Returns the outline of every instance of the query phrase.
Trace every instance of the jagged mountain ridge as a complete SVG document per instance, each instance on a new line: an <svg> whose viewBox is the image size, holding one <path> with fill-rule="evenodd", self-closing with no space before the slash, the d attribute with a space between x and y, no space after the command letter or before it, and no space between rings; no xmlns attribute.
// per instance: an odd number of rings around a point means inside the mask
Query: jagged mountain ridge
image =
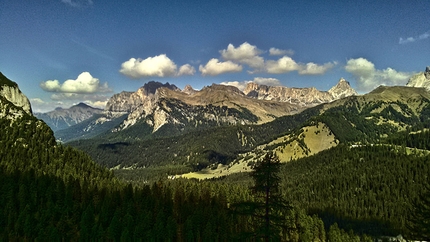
<svg viewBox="0 0 430 242"><path fill-rule="evenodd" d="M119 125L111 130L109 137L116 139L115 136L141 139L153 134L157 136L172 135L191 130L217 126L243 124L259 124L269 122L280 116L298 113L309 107L325 102L333 101L334 97L328 92L321 92L313 88L303 89L297 88L291 89L283 87L276 87L270 88L269 93L278 90L295 90L291 92L283 92L283 97L290 95L289 100L293 99L300 100L299 102L289 102L287 98L271 100L251 97L235 87L231 86L213 84L200 90L194 90L189 84L182 91L174 85L150 81L135 92L123 92L113 95L107 103L105 110L111 114L118 114L127 116ZM113 120L103 114L98 120L93 120L88 127L72 127L74 130L67 130L59 133L58 139L65 141L70 140L67 134L86 132L92 132L92 130L106 130L106 128L97 128L101 125L112 125L105 120ZM337 97L356 94L355 91L349 93L344 91L351 89L347 82L341 80L336 86L331 89L335 93L340 93ZM317 101L305 99L308 97L317 98L322 95L326 95ZM265 89L264 85L253 85L258 89ZM83 134L79 137L89 137L94 135ZM310 94L308 90L315 92Z"/></svg>
<svg viewBox="0 0 430 242"><path fill-rule="evenodd" d="M67 109L60 108L56 108L55 110L45 113L34 113L34 116L45 121L46 124L48 124L54 132L64 129L82 122L92 117L93 115L102 113L104 111L101 109L92 107L84 103L79 103Z"/></svg>
<svg viewBox="0 0 430 242"><path fill-rule="evenodd" d="M430 66L427 66L425 71L423 72L421 72L411 77L408 81L406 85L406 86L415 87L420 87L424 88L428 91L430 91Z"/></svg>
<svg viewBox="0 0 430 242"><path fill-rule="evenodd" d="M282 102L287 102L307 107L329 102L345 97L353 95L357 95L357 93L349 84L345 79L341 78L337 84L328 91L320 91L313 87L307 88L294 88L278 86L271 86L261 85L252 82L248 83L244 90L244 94L250 97L258 99L269 100L274 100Z"/></svg>
<svg viewBox="0 0 430 242"><path fill-rule="evenodd" d="M134 93L121 93L113 96L108 102L105 110L114 111L126 111L130 113L128 117L117 131L124 129L133 125L149 116L152 116L152 121L148 119L147 123L154 127L154 131L158 130L161 126L167 123L175 123L186 125L179 119L186 119L193 122L196 115L192 109L198 106L207 106L224 107L237 110L240 112L249 112L256 116L258 120L249 120L232 118L227 114L220 111L221 115L210 114L206 115L208 120L217 120L217 124L234 124L239 123L244 124L269 122L280 116L297 113L308 107L323 103L330 102L339 98L357 94L343 78L339 83L328 92L323 92L319 91L315 88L300 88L270 87L253 83L248 84L247 89L242 93L237 87L214 84L204 88L198 92L188 85L182 92L174 85L150 82L138 90ZM179 109L174 112L183 117L172 117L175 107L166 103L168 102L188 104L188 109ZM257 95L264 92L265 96Z"/></svg>

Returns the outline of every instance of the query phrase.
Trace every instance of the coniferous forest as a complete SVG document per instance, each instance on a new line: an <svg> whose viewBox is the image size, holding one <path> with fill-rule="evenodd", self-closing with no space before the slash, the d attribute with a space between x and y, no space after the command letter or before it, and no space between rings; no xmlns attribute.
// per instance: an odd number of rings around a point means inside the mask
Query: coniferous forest
<svg viewBox="0 0 430 242"><path fill-rule="evenodd" d="M182 179L170 180L155 175L153 179L141 180L131 177L116 176L112 171L96 163L84 152L56 142L52 131L47 125L0 96L2 115L0 122L1 133L0 138L0 240L5 241L93 241L334 241L368 241L385 236L394 237L400 234L407 238L429 239L429 177L430 167L428 149L430 138L429 131L413 131L408 130L385 137L376 144L353 145L344 143L315 155L281 164L278 158L271 153L253 163L254 172L248 173L239 173L222 178L202 181Z"/></svg>

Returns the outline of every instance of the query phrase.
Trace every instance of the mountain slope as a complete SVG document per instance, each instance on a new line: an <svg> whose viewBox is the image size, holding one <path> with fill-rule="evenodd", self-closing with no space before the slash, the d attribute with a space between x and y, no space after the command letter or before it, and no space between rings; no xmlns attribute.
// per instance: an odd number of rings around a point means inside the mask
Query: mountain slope
<svg viewBox="0 0 430 242"><path fill-rule="evenodd" d="M227 164L231 162L241 154L251 151L261 145L266 145L268 149L274 146L269 144L279 138L288 135L291 142L277 142L276 147L285 150L294 141L300 149L296 150L305 156L316 153L339 143L376 142L393 133L407 129L420 129L428 126L430 118L430 96L424 89L407 87L381 87L368 94L361 96L352 96L308 109L298 114L280 117L271 122L260 125L243 125L207 128L169 137L162 137L139 141L133 140L109 140L97 139L75 142L71 144L87 151L97 161L108 166L114 166L118 165L139 167L151 165L170 164L190 165L196 169L200 169L215 163ZM323 140L321 135L306 134L306 129L326 135L335 135L331 138L332 145L318 146L318 139Z"/></svg>
<svg viewBox="0 0 430 242"><path fill-rule="evenodd" d="M328 92L322 92L312 88L300 88L270 87L253 83L248 83L248 90L253 89L252 93L259 91L261 95L254 96L249 92L242 93L237 87L213 84L198 91L193 89L189 85L182 91L175 86L168 83L149 82L135 92L123 92L115 95L107 102L106 111L127 114L126 118L115 128L105 126L95 129L100 130L108 130L101 138L118 141L131 140L141 140L153 137L173 136L196 130L203 130L209 127L268 123L278 117L298 113L309 107L322 103L329 102L342 97L357 94L346 81L342 79ZM80 126L78 133L87 132L79 137L95 137L91 130L97 126L104 126L102 122L94 122L98 125L85 128ZM79 136L68 137L63 134L74 134L73 128L61 133L62 137L56 137L65 141L74 139Z"/></svg>
<svg viewBox="0 0 430 242"><path fill-rule="evenodd" d="M10 171L17 170L24 172L32 171L37 175L52 175L62 179L66 179L70 177L82 179L82 174L86 173L86 179L94 179L94 181L100 181L113 178L113 174L92 161L86 154L82 152L69 147L64 147L56 143L52 130L42 121L27 112L23 107L17 106L8 100L2 95L0 95L0 128L1 132L0 139L0 168ZM18 93L21 93L18 88Z"/></svg>

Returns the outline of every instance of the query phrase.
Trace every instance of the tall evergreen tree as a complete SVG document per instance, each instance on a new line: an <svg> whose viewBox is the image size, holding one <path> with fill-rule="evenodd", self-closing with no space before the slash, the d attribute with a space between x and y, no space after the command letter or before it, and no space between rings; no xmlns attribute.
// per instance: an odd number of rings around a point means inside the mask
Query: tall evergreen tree
<svg viewBox="0 0 430 242"><path fill-rule="evenodd" d="M252 231L245 236L252 237L257 240L262 239L265 241L277 241L281 240L281 235L283 230L287 229L287 224L286 217L287 211L292 208L284 199L281 194L280 183L281 179L278 174L281 165L278 157L274 153L270 152L264 156L264 158L255 165L254 170L251 174L254 184L250 188L253 195L253 201L240 203L233 205L233 209L240 214L250 216Z"/></svg>

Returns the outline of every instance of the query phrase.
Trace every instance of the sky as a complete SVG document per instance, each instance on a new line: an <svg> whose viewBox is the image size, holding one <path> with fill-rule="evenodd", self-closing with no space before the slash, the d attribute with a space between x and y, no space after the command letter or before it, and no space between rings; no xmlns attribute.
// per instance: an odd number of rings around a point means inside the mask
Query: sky
<svg viewBox="0 0 430 242"><path fill-rule="evenodd" d="M381 85L405 85L411 76L424 70L430 63L430 0L354 1L231 0L167 1L132 0L128 1L86 0L0 0L0 72L19 85L20 89L30 100L34 112L46 112L58 107L66 107L82 102L101 108L111 96L122 91L135 91L149 81L169 82L182 89L188 84L197 90L214 83L233 85L242 90L250 81L267 85L293 87L314 87L326 92L343 77L362 95Z"/></svg>

